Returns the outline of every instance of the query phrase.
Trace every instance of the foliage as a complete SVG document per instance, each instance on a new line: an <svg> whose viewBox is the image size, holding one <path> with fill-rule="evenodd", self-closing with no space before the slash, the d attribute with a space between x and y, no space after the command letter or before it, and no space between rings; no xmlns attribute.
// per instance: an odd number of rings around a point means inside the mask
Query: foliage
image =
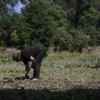
<svg viewBox="0 0 100 100"><path fill-rule="evenodd" d="M54 39L54 43L57 49L58 46L60 49L61 50L68 50L72 45L72 39L71 35L69 35L66 31L64 27L61 27L57 29L55 33Z"/></svg>
<svg viewBox="0 0 100 100"><path fill-rule="evenodd" d="M15 29L11 34L11 39L12 43L17 43L19 40L17 35L17 31Z"/></svg>
<svg viewBox="0 0 100 100"><path fill-rule="evenodd" d="M9 15L9 12L12 16L12 14L16 13L14 7L15 9L16 4L17 6L19 1L23 4L26 5L28 3L26 2L31 0L1 0L0 1L0 15L1 17Z"/></svg>
<svg viewBox="0 0 100 100"><path fill-rule="evenodd" d="M83 32L83 30L78 30L78 31L74 29L69 31L73 39L72 42L73 40L71 48L75 50L79 50L77 51L82 52L82 48L87 46L88 44L89 39L90 39L89 35L85 35Z"/></svg>
<svg viewBox="0 0 100 100"><path fill-rule="evenodd" d="M85 24L82 24L86 27L89 25L91 25L95 27L97 23L97 21L99 17L99 13L96 9L91 7L92 8L90 8L86 11L84 11L82 18L81 16L82 22Z"/></svg>
<svg viewBox="0 0 100 100"><path fill-rule="evenodd" d="M68 25L69 25L68 29L68 33L72 34L70 32L70 30L73 30L73 28L78 31L80 31L81 28L82 32L81 33L85 35L90 37L90 40L89 38L86 44L92 46L100 45L99 44L99 36L100 32L97 30L100 29L96 27L100 27L99 23L100 17L100 5L99 7L100 1L98 0L94 0L96 1L90 0L92 1L80 0L70 0L72 1L66 0L54 0L52 1L62 7L64 11L65 11L67 15ZM83 35L79 36L78 34L78 37L72 37L75 38L73 41L75 42L75 44L77 44L76 41L75 41L74 40L78 38L81 38L78 40L82 40L81 39ZM76 48L79 49L79 45L78 48L76 45L75 48L73 48L74 50ZM75 45L71 46L73 47ZM81 41L79 41L81 42L83 41ZM83 45L82 47L84 47ZM76 33L77 35L77 32Z"/></svg>
<svg viewBox="0 0 100 100"><path fill-rule="evenodd" d="M6 6L6 2L5 4L3 0L0 0L0 15L1 17L8 14L8 8Z"/></svg>
<svg viewBox="0 0 100 100"><path fill-rule="evenodd" d="M90 38L89 43L88 41L89 46L96 46L97 44L98 39L97 39L100 33L98 32L94 26L88 25L88 26L83 28L83 31L85 34L90 36Z"/></svg>
<svg viewBox="0 0 100 100"><path fill-rule="evenodd" d="M26 47L26 46L30 45L31 39L31 35L29 31L28 30L28 26L26 22L25 24L25 21L24 16L20 16L20 21L19 19L20 23L18 23L19 27L17 28L19 35L18 33L19 39L19 43L22 47Z"/></svg>
<svg viewBox="0 0 100 100"><path fill-rule="evenodd" d="M8 78L9 79L5 79L5 82L14 82L14 79Z"/></svg>
<svg viewBox="0 0 100 100"><path fill-rule="evenodd" d="M62 27L63 28L58 28L56 31L54 38L54 42L55 46L60 48L62 50L67 50L71 51L78 50L80 53L82 50L82 48L87 46L88 45L88 41L90 40L89 34L88 36L83 33L83 30L78 30L78 31L74 29L69 31L69 33L67 33L65 29Z"/></svg>
<svg viewBox="0 0 100 100"><path fill-rule="evenodd" d="M12 23L10 19L9 20L9 15L8 17L6 16L1 19L0 20L0 26L1 24L0 30L1 28L0 33L1 34L0 37L1 42L0 40L2 46L2 40L5 44L9 43L8 40L9 42L11 31L11 27Z"/></svg>
<svg viewBox="0 0 100 100"><path fill-rule="evenodd" d="M67 24L66 15L62 9L54 4L50 2L48 2L45 0L34 0L32 1L31 2L31 3L27 5L23 10L22 8L22 13L25 17L26 18L26 22L28 23L29 32L31 33L31 41L35 40L33 39L35 38L40 41L40 43L47 47L52 45L53 43L53 39L54 33L57 27L62 26L66 26L67 28Z"/></svg>
<svg viewBox="0 0 100 100"><path fill-rule="evenodd" d="M63 50L67 50L72 51L76 50L81 51L83 47L87 46L96 46L100 44L100 0L53 0L53 2L50 2L50 0L4 0L0 0L0 43L1 47L6 46L12 46L13 43L16 47L18 45L24 47L31 45L35 45L40 44L48 48L52 46L55 46L60 48ZM26 5L22 10L21 8L21 14L19 14L15 11L14 7L18 4L19 1L23 4ZM11 33L14 32L15 29L17 31L18 41L15 39L11 37Z"/></svg>

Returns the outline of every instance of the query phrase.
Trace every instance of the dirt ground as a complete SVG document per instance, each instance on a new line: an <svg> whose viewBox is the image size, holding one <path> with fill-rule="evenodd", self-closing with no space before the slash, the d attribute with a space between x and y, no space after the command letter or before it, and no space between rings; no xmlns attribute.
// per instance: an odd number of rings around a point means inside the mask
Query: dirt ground
<svg viewBox="0 0 100 100"><path fill-rule="evenodd" d="M71 96L74 96L75 99L73 100L81 100L80 98L83 94L87 93L87 91L91 90L94 95L94 99L93 100L100 100L100 81L97 82L83 83L75 81L70 81L66 79L67 80L57 80L57 82L53 82L53 79L48 80L50 81L45 80L41 80L41 78L39 81L33 82L28 79L29 80L15 80L14 83L6 82L2 82L2 84L0 84L1 87L5 86L4 92L3 94L1 90L0 93L0 100L28 100L24 98L28 98L28 94L29 96L32 92L31 98L33 99L29 99L30 100L37 100L38 95L42 94L46 94L41 96L40 97L38 100L47 100L48 96L50 98L51 95L51 98L54 93L56 94L54 95L68 94L73 91L74 91L72 95L71 93ZM26 81L28 81L27 86L27 88L23 87L25 86ZM59 85L56 87L54 87L54 83L55 84ZM60 81L64 83L62 85L60 82ZM40 84L42 81L42 86L40 86ZM91 100L92 99L85 99L87 100ZM26 92L24 95L24 91ZM63 99L61 100L65 100L67 99ZM24 97L22 96L26 96L27 97ZM52 99L48 99L51 100L52 100ZM73 99L68 99L71 100ZM49 87L48 85L49 83ZM54 100L56 100L55 98ZM58 100L60 100L59 98ZM63 89L60 89L61 88ZM90 94L91 96L91 93ZM15 96L15 99L14 98Z"/></svg>
<svg viewBox="0 0 100 100"><path fill-rule="evenodd" d="M5 72L7 73L3 73L3 72L6 67L0 67L0 87L1 88L0 93L0 100L67 100L66 98L70 98L68 100L100 100L100 81L99 77L98 79L93 81L85 80L83 82L83 79L78 80L77 78L71 79L70 76L68 77L67 73L65 77L58 74L63 74L65 70L68 71L75 73L75 72L78 73L77 70L81 72L82 71L86 71L86 73L91 70L91 72L95 72L94 71L98 73L100 72L100 69L96 70L95 68L92 69L84 67L76 68L69 69L71 68L67 67L69 68L60 68L56 66L53 66L53 68L46 67L42 67L41 72L41 78L37 81L32 81L32 76L33 72L32 69L29 75L31 77L28 79L20 80L16 77L24 75L24 73L19 73L14 76L13 75L13 74L8 71ZM8 78L13 79L15 80L11 82L9 81L5 81L6 79L10 79ZM9 66L7 68L15 70L16 66L12 68L13 67ZM69 95L70 97L63 98L66 96L64 95ZM91 96L95 98L92 99ZM17 66L18 68L16 69L19 69L19 67ZM21 71L23 69L22 67ZM82 78L85 76L81 77ZM50 74L51 72L51 76Z"/></svg>

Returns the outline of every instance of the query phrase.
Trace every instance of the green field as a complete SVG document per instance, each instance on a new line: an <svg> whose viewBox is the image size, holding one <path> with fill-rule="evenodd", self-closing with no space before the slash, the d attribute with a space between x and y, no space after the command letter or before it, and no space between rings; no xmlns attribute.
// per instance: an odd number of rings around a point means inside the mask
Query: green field
<svg viewBox="0 0 100 100"><path fill-rule="evenodd" d="M62 53L48 54L48 57L44 58L42 63L40 77L39 81L34 82L31 79L33 75L33 70L32 68L29 74L30 79L20 80L16 78L25 75L25 70L24 66L22 62L16 63L16 62L12 60L12 55L6 55L0 56L0 100L100 100L100 95L99 97L100 91L100 69L98 68L96 68L96 63L99 62L100 57L98 56L100 55L96 55L81 53L83 54L75 53L70 53L66 52ZM31 65L31 63L28 64Z"/></svg>

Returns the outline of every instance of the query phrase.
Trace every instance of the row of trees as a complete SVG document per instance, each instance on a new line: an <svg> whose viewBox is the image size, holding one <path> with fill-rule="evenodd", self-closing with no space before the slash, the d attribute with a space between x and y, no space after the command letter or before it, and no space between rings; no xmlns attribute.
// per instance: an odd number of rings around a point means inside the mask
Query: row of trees
<svg viewBox="0 0 100 100"><path fill-rule="evenodd" d="M5 45L10 46L19 45L23 47L25 47L29 45L33 45L40 44L45 46L46 47L54 46L56 47L60 47L61 50L71 50L69 51L77 50L81 51L83 47L98 45L99 45L100 41L100 5L99 7L100 1L98 0L53 0L53 2L50 2L50 0L25 0L21 0L22 3L26 5L25 7L21 9L21 14L19 14L13 11L13 15L12 12L11 14L7 6L2 6L5 7L0 10L0 17L1 15L0 22L0 42L1 46ZM17 3L20 0L3 0L5 1L1 4L8 5L6 4L12 5L12 1L14 6L11 6L12 10ZM2 0L0 0L1 3ZM28 4L26 3L29 2Z"/></svg>

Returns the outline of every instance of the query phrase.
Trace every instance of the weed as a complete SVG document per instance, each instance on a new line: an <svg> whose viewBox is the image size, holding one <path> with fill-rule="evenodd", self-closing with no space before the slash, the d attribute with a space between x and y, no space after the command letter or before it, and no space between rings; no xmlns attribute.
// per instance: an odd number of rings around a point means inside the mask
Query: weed
<svg viewBox="0 0 100 100"><path fill-rule="evenodd" d="M14 82L14 79L8 78L4 80L6 81L4 82Z"/></svg>

